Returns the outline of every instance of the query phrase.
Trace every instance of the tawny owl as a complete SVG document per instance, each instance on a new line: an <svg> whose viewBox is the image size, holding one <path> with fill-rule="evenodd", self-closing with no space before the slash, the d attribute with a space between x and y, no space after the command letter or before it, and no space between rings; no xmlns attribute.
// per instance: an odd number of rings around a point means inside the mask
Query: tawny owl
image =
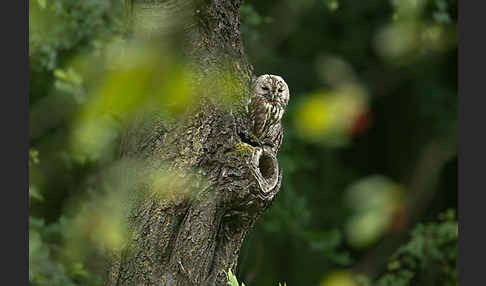
<svg viewBox="0 0 486 286"><path fill-rule="evenodd" d="M282 138L282 133L281 120L284 112L288 104L289 98L289 90L285 81L279 76L266 74L258 77L254 83L253 92L249 106L250 115L253 123L253 134L261 143L270 145L274 147L278 150L280 146Z"/></svg>

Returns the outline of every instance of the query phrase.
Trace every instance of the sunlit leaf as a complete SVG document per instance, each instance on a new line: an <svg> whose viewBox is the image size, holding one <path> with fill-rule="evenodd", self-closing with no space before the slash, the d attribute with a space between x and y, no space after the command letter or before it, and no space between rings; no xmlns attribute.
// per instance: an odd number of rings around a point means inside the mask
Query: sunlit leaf
<svg viewBox="0 0 486 286"><path fill-rule="evenodd" d="M355 215L349 219L346 228L346 234L348 242L355 248L359 248L368 247L379 239L388 230L391 223L394 223L394 214L401 206L399 203L401 199L402 189L399 185L387 178L379 175L375 175L364 178L353 184L348 190L347 196L348 204L354 209Z"/></svg>
<svg viewBox="0 0 486 286"><path fill-rule="evenodd" d="M337 0L323 0L324 4L328 7L329 10L333 12L337 10L339 7L339 1Z"/></svg>
<svg viewBox="0 0 486 286"><path fill-rule="evenodd" d="M298 105L297 110L294 116L295 127L303 137L312 141L321 142L330 146L341 146L346 143L351 132L356 116L366 108L366 94L362 89L355 85L351 84L343 84L330 91L321 90L310 94Z"/></svg>
<svg viewBox="0 0 486 286"><path fill-rule="evenodd" d="M43 201L44 199L44 198L38 190L36 186L32 185L29 185L29 198L31 198L39 201Z"/></svg>
<svg viewBox="0 0 486 286"><path fill-rule="evenodd" d="M334 271L336 272L332 272L323 279L319 284L319 286L358 286L357 282L356 281L351 273L347 271Z"/></svg>
<svg viewBox="0 0 486 286"><path fill-rule="evenodd" d="M38 5L42 8L45 8L46 6L46 4L47 0L37 0Z"/></svg>

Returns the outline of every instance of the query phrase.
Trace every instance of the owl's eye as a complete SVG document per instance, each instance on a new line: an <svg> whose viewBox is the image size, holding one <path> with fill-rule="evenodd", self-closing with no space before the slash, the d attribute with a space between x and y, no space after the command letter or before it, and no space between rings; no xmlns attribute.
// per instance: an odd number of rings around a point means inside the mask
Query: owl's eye
<svg viewBox="0 0 486 286"><path fill-rule="evenodd" d="M265 90L269 90L269 88L265 86L263 86L262 89Z"/></svg>

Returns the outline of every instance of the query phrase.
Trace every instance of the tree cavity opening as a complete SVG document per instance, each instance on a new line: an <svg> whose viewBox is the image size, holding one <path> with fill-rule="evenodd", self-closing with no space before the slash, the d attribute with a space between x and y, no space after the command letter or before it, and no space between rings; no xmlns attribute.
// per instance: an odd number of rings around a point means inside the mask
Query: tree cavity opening
<svg viewBox="0 0 486 286"><path fill-rule="evenodd" d="M259 169L263 177L267 180L274 180L276 176L275 169L275 163L273 158L265 152L261 156L259 160Z"/></svg>

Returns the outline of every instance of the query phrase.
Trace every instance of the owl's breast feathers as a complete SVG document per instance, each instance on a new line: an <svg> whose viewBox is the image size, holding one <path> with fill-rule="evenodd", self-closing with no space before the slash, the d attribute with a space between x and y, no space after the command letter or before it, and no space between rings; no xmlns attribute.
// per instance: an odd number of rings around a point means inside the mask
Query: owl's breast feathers
<svg viewBox="0 0 486 286"><path fill-rule="evenodd" d="M261 138L264 132L266 124L268 119L269 109L271 106L266 99L260 96L254 96L251 101L251 114L253 121L253 133L257 138Z"/></svg>
<svg viewBox="0 0 486 286"><path fill-rule="evenodd" d="M282 117L284 110L283 106L277 102L273 103L269 101L263 97L259 96L254 96L251 101L251 114L253 121L253 134L258 138L262 139L268 135L267 133L271 132L272 127L278 124Z"/></svg>

